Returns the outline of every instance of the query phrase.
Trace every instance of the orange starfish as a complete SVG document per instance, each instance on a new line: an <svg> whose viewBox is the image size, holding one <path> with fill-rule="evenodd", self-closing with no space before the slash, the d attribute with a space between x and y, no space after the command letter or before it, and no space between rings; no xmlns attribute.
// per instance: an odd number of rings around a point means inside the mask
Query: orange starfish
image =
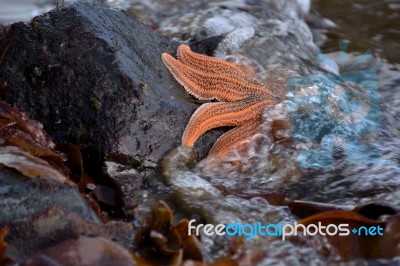
<svg viewBox="0 0 400 266"><path fill-rule="evenodd" d="M193 53L187 45L181 44L177 52L178 60L165 53L162 54L162 60L178 82L185 88L188 93L201 100L217 100L218 102L205 103L194 112L183 134L182 141L182 145L192 148L197 139L207 131L214 128L226 126L235 126L235 128L222 135L216 142L212 148L209 154L214 154L227 151L240 142L255 134L262 121L262 115L264 108L268 105L275 104L283 99L283 92L282 88L277 88L272 85L263 85L258 82L247 75L239 68L233 64L223 60L199 54Z"/></svg>

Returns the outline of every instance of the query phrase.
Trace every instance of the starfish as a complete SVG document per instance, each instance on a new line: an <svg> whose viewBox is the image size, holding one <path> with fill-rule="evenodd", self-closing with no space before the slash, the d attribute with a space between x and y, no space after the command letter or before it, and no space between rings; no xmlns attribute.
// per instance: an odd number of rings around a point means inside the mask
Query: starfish
<svg viewBox="0 0 400 266"><path fill-rule="evenodd" d="M268 84L262 84L249 76L236 65L220 59L192 52L188 45L183 44L178 47L177 54L178 60L166 53L161 55L162 60L174 77L185 89L190 94L200 100L215 100L218 102L211 102L203 104L195 111L190 119L182 137L182 145L188 147L193 148L194 144L199 137L209 130L214 128L226 126L231 126L235 127L221 136L216 142L209 153L211 155L230 150L232 147L257 133L257 128L262 122L262 114L266 106L278 103L283 99L283 90L272 83Z"/></svg>

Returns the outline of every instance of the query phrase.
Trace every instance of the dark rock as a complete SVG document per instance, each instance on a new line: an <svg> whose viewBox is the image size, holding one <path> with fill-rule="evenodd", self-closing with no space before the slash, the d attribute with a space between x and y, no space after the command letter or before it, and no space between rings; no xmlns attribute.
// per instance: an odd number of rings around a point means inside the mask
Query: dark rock
<svg viewBox="0 0 400 266"><path fill-rule="evenodd" d="M51 183L47 180L41 180L29 178L14 170L2 166L0 173L0 187L2 188L0 192L0 228L13 221L21 219L34 214L55 205L64 210L82 214L81 216L94 221L98 221L96 215L87 205L78 192L77 187L66 183L56 182Z"/></svg>
<svg viewBox="0 0 400 266"><path fill-rule="evenodd" d="M36 17L29 24L19 23L13 24L8 31L0 40L0 47L6 43L10 44L0 63L0 77L12 87L12 91L3 98L43 123L47 132L60 141L69 141L78 144L83 150L83 158L91 161L90 169L105 157L109 160L132 166L140 171L154 168L165 153L172 148L180 145L182 133L190 116L197 106L189 100L188 95L184 90L172 77L162 63L160 57L163 52L175 54L178 43L167 40L146 26L134 20L128 14L95 3L77 2L60 6L46 14ZM209 149L216 134L207 135L199 141L198 153L202 158Z"/></svg>
<svg viewBox="0 0 400 266"><path fill-rule="evenodd" d="M78 213L66 212L57 207L54 207L37 213L22 220L16 221L8 225L9 233L7 236L7 241L9 244L7 254L18 261L22 261L28 257L33 255L41 250L49 248L68 239L78 239L83 236L94 237L100 237L117 243L125 248L129 248L134 236L133 226L131 224L122 222L113 222L106 224L99 224L82 218ZM93 250L92 254L100 255Z"/></svg>
<svg viewBox="0 0 400 266"><path fill-rule="evenodd" d="M100 210L96 202L88 195L83 198L77 185L68 178L69 170L64 163L65 159L74 156L78 161L80 157L79 150L67 157L55 151L55 145L43 129L41 123L31 119L17 109L10 106L0 100L0 258L0 265L5 265L6 259L11 258L20 261L44 248L47 248L66 239L77 238L81 235L94 236L101 236L107 239L116 241L128 248L133 238L133 228L131 224L122 222L115 223L101 224L99 218L104 222L108 221L107 216ZM114 190L104 185L98 185L105 191L100 191L100 200L104 198L114 203L110 198L110 194L115 196L118 186ZM6 234L7 255L3 256L5 245L2 240ZM82 166L82 161L76 164Z"/></svg>
<svg viewBox="0 0 400 266"><path fill-rule="evenodd" d="M24 265L27 266L54 265L94 265L98 266L119 265L123 266L136 265L131 254L126 250L112 242L100 237L93 238L81 237L76 240L67 240L57 245L44 250L25 261Z"/></svg>
<svg viewBox="0 0 400 266"><path fill-rule="evenodd" d="M117 242L128 249L133 240L134 232L131 224L123 222L111 222L107 224L101 224L97 216L80 195L76 186L60 182L52 182L29 178L14 170L3 167L0 172L0 224L0 228L8 228L7 240L8 245L7 254L10 258L20 261L44 248L50 247L66 239L77 238L82 235L91 236L100 236Z"/></svg>

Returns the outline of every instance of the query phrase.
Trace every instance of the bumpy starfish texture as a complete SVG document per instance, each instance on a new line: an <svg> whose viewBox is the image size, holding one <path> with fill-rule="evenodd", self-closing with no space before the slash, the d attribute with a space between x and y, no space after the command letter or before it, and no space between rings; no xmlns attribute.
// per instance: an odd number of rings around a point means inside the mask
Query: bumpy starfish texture
<svg viewBox="0 0 400 266"><path fill-rule="evenodd" d="M178 82L185 88L188 93L201 100L216 100L219 102L212 102L204 104L194 112L183 134L182 141L182 145L189 147L193 147L197 139L207 131L214 128L226 126L234 126L235 128L222 135L216 142L208 155L230 150L233 146L250 137L257 132L257 127L261 124L263 111L267 105L275 104L283 99L283 90L272 85L263 85L247 75L239 68L233 64L223 60L195 53L190 50L189 46L183 44L179 46L177 53L178 60L166 53L162 53L162 61Z"/></svg>

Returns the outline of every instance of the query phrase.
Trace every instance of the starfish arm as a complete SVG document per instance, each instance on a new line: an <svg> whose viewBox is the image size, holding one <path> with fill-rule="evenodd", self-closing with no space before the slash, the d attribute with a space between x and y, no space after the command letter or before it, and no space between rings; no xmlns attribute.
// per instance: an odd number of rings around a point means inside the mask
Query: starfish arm
<svg viewBox="0 0 400 266"><path fill-rule="evenodd" d="M230 102L242 100L252 95L262 95L269 94L268 90L260 85L259 84L251 83L244 79L241 79L240 76L232 76L221 74L216 74L199 70L184 64L171 56L171 55L164 53L162 57L163 62L173 75L178 82L183 85L187 92L188 92L200 100L209 100L216 99L220 101L226 101ZM228 62L222 61L220 61L226 63Z"/></svg>
<svg viewBox="0 0 400 266"><path fill-rule="evenodd" d="M233 77L241 79L246 82L256 85L260 84L245 74L240 68L235 65L231 63L217 58L204 55L192 52L188 45L183 44L178 47L177 54L179 61L186 65L199 71L209 73Z"/></svg>
<svg viewBox="0 0 400 266"><path fill-rule="evenodd" d="M238 67L234 64L218 58L208 56L201 54L195 53L191 51L189 45L181 44L178 48L177 54L179 62L180 62L198 71L205 73L209 73L218 75L228 77L238 83L242 84L242 87L248 95L269 95L269 97L273 98L277 101L280 101L282 96L282 90L278 90L274 88L273 84L267 84L267 86L262 85L257 81L249 76L245 73ZM278 82L282 84L282 81Z"/></svg>
<svg viewBox="0 0 400 266"><path fill-rule="evenodd" d="M229 151L233 146L247 139L254 135L258 132L258 127L262 122L258 120L254 120L235 128L230 130L221 136L215 143L209 153L209 155L214 155L218 153Z"/></svg>
<svg viewBox="0 0 400 266"><path fill-rule="evenodd" d="M230 103L222 102L204 104L194 112L183 134L182 143L185 146L192 147L198 138L206 132L211 129L224 126L239 126L255 119L260 120L265 106L273 102L269 99L260 100L256 98L249 98L242 101Z"/></svg>

